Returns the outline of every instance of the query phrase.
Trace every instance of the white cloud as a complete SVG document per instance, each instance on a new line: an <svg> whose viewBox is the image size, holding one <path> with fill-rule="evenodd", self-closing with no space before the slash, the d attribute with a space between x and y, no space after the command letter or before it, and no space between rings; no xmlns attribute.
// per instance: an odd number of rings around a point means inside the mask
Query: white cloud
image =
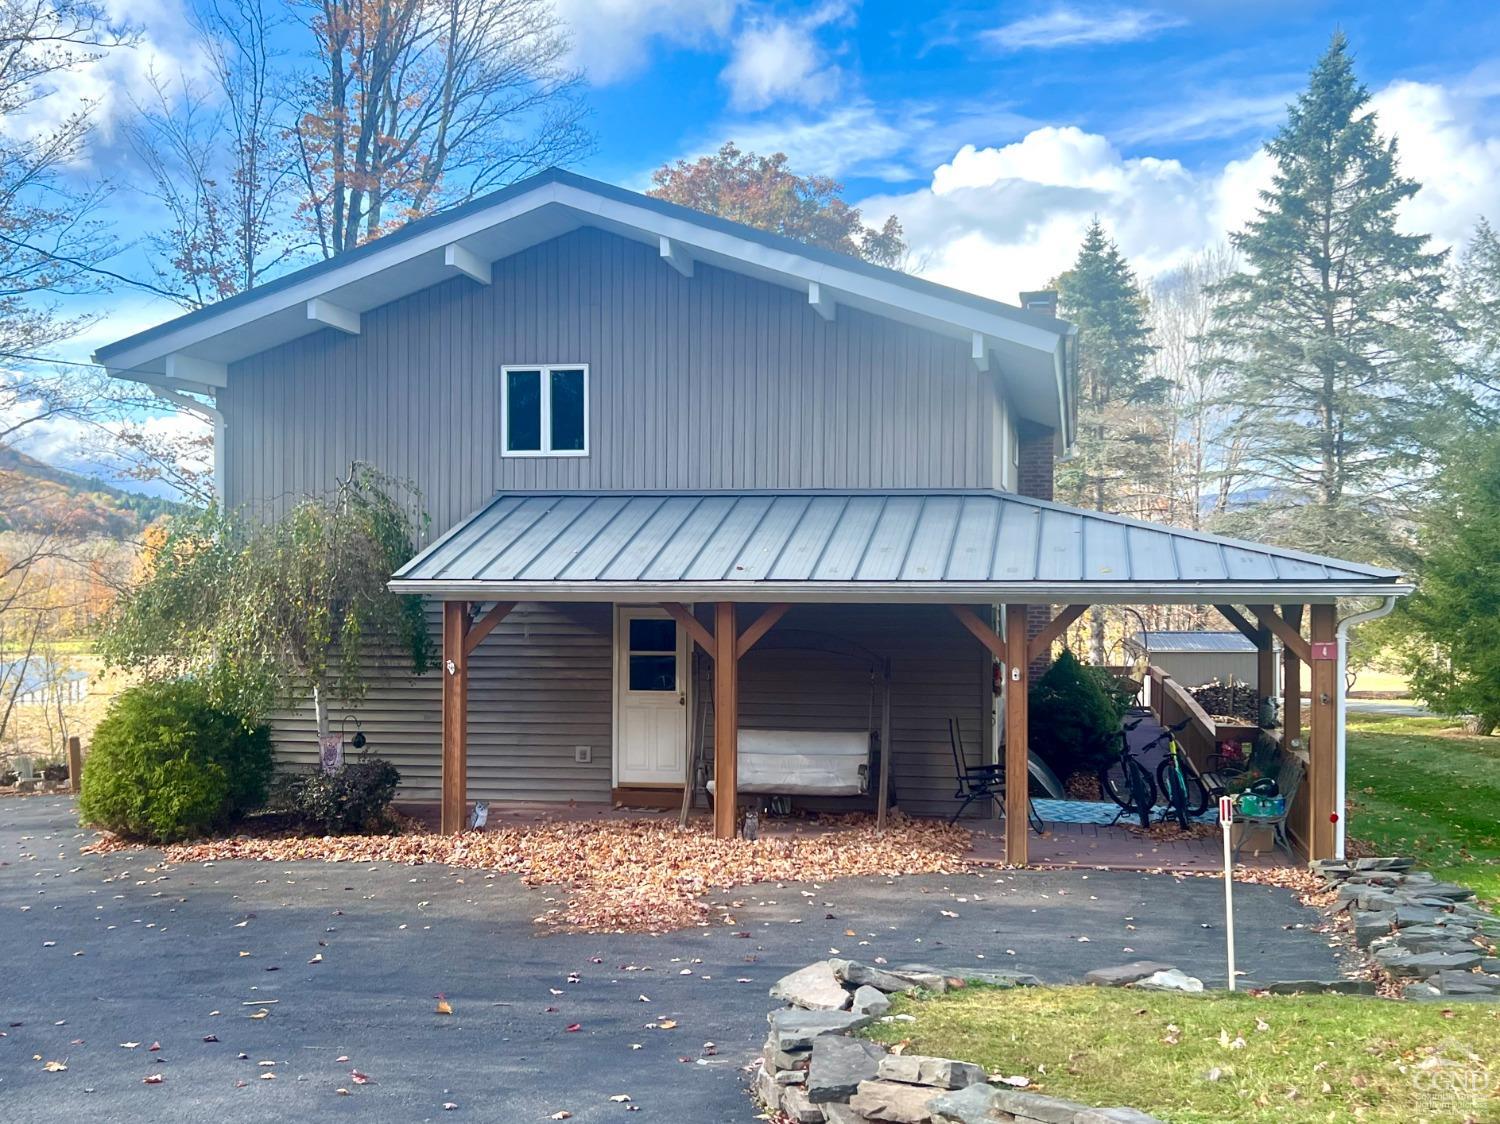
<svg viewBox="0 0 1500 1124"><path fill-rule="evenodd" d="M831 0L797 18L748 21L736 37L730 60L720 76L730 90L732 108L739 110L758 110L779 102L792 102L807 106L822 104L839 92L842 75L819 40L818 31L844 21L850 10L842 0Z"/></svg>
<svg viewBox="0 0 1500 1124"><path fill-rule="evenodd" d="M42 135L55 129L68 118L86 108L102 140L110 140L117 126L132 113L132 102L146 95L153 75L173 83L180 77L199 79L207 74L207 61L182 0L105 0L102 6L109 25L134 28L139 34L131 45L104 49L93 59L82 61L49 77L49 92L25 113L8 117L6 126L23 135Z"/></svg>
<svg viewBox="0 0 1500 1124"><path fill-rule="evenodd" d="M571 64L583 70L590 82L599 87L631 76L646 68L652 60L652 47L656 42L678 47L700 47L726 41L738 6L738 0L555 0L554 9L568 27L572 38Z"/></svg>
<svg viewBox="0 0 1500 1124"><path fill-rule="evenodd" d="M1011 302L1019 290L1041 286L1072 262L1086 225L1099 216L1143 279L1170 270L1204 247L1217 244L1253 216L1275 165L1263 148L1222 164L1193 169L1174 159L1123 155L1109 138L1071 126L1035 128L1015 143L988 147L966 144L932 172L927 186L901 194L884 194L859 201L867 214L895 213L902 221L916 258L927 262L923 276ZM1396 81L1372 98L1382 133L1399 135L1402 169L1424 185L1403 209L1402 224L1409 230L1432 234L1439 247L1463 241L1481 213L1500 218L1500 135L1482 99L1460 96L1438 85Z"/></svg>
<svg viewBox="0 0 1500 1124"><path fill-rule="evenodd" d="M1080 8L1058 5L1046 13L1024 17L982 33L983 40L1004 50L1049 49L1100 44L1112 44L1148 39L1169 28L1182 25L1183 21L1153 10L1138 8Z"/></svg>

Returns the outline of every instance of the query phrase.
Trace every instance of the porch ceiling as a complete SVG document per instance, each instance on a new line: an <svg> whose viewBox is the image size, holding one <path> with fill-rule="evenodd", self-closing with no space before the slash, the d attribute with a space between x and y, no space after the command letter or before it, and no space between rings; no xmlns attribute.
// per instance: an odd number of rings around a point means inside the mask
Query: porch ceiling
<svg viewBox="0 0 1500 1124"><path fill-rule="evenodd" d="M1000 492L952 490L890 491L503 492L400 569L389 585L394 591L453 599L651 602L665 600L807 601L1090 602L1328 601L1341 596L1400 596L1412 590L1395 572L1270 546L1164 527Z"/></svg>

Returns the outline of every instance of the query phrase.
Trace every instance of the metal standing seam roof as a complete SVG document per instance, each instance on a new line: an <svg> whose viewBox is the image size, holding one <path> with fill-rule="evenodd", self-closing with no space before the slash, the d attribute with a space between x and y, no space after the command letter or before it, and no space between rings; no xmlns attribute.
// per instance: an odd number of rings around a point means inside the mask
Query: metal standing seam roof
<svg viewBox="0 0 1500 1124"><path fill-rule="evenodd" d="M1144 633L1137 632L1129 638L1129 643L1135 647L1157 653L1181 653L1202 654L1255 653L1257 648L1250 640L1237 631L1200 631L1176 630L1172 631L1152 631Z"/></svg>
<svg viewBox="0 0 1500 1124"><path fill-rule="evenodd" d="M1398 595L1411 591L1395 572L1278 548L1179 530L994 491L503 492L403 567L391 581L392 590L469 599L639 600L688 599L697 594L743 600L1002 599L1058 602L1070 594L1116 599L1203 600L1207 595L1327 598L1365 594Z"/></svg>

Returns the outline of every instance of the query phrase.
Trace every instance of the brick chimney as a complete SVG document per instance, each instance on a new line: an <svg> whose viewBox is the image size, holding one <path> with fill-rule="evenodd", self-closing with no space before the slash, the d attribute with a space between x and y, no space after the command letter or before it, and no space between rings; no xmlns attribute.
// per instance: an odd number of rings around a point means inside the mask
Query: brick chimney
<svg viewBox="0 0 1500 1124"><path fill-rule="evenodd" d="M1038 291L1022 291L1019 295L1020 306L1024 311L1036 312L1051 317L1056 318L1058 310L1058 294L1056 290L1040 290Z"/></svg>

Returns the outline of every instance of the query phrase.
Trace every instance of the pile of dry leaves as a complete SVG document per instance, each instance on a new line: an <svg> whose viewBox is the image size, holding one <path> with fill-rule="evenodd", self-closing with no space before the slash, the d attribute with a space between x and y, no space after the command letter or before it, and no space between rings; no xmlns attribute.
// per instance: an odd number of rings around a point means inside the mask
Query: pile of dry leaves
<svg viewBox="0 0 1500 1124"><path fill-rule="evenodd" d="M322 837L244 835L162 848L169 863L232 860L433 863L519 875L527 885L564 887L571 892L564 907L546 912L537 921L595 931L663 931L708 922L709 906L700 899L707 891L758 882L821 881L858 876L964 872L972 838L966 829L932 821L919 821L896 815L881 832L867 815L823 819L815 826L755 840L716 840L707 826L632 820L563 822L494 829L455 836L436 834L417 828L393 834ZM129 846L106 837L88 850L106 852Z"/></svg>

